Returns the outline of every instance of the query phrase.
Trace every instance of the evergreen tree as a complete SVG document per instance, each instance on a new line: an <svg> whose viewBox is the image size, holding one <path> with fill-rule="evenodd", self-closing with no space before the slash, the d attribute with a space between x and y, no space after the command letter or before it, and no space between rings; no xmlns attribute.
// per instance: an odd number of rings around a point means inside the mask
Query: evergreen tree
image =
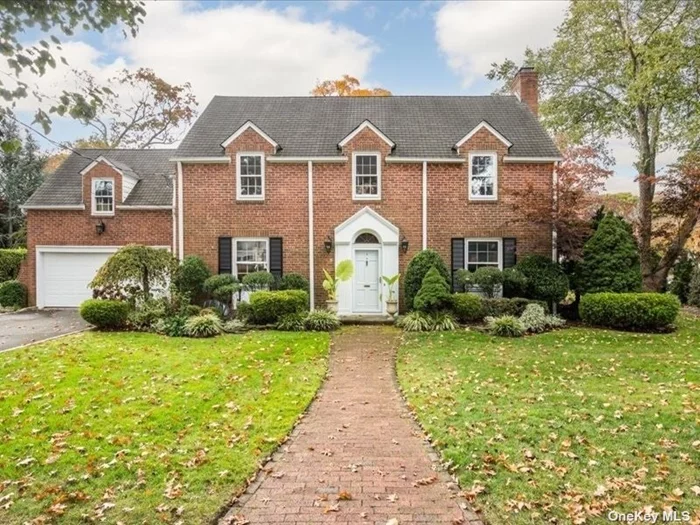
<svg viewBox="0 0 700 525"><path fill-rule="evenodd" d="M686 251L674 266L672 280L669 286L669 291L674 294L677 295L682 304L686 304L688 300L690 288L690 284L694 270L697 264L689 255Z"/></svg>
<svg viewBox="0 0 700 525"><path fill-rule="evenodd" d="M433 265L423 279L420 289L415 297L413 306L418 310L426 312L435 312L447 307L450 301L450 288L446 281L437 268Z"/></svg>
<svg viewBox="0 0 700 525"><path fill-rule="evenodd" d="M583 251L583 259L580 265L580 287L583 293L611 292L632 292L641 291L642 281L638 248L630 227L621 218L609 213L601 221L594 235L585 243Z"/></svg>
<svg viewBox="0 0 700 525"><path fill-rule="evenodd" d="M43 167L47 158L40 151L36 141L30 134L21 134L16 123L6 118L0 124L0 135L18 144L19 147L6 151L0 149L0 247L12 247L22 243L18 239L18 234L23 230L24 220L20 207L34 192L43 181Z"/></svg>
<svg viewBox="0 0 700 525"><path fill-rule="evenodd" d="M700 307L700 267L696 267L693 272L689 287L688 298L688 304L696 307Z"/></svg>

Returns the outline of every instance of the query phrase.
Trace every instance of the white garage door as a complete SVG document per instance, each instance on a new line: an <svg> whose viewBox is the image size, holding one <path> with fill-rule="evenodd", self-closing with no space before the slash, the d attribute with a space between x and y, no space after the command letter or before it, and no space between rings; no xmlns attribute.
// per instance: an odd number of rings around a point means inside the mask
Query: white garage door
<svg viewBox="0 0 700 525"><path fill-rule="evenodd" d="M92 252L71 252L47 251L38 254L37 291L37 302L39 307L77 307L85 300L92 297L92 291L87 287L99 269L112 253L106 251Z"/></svg>

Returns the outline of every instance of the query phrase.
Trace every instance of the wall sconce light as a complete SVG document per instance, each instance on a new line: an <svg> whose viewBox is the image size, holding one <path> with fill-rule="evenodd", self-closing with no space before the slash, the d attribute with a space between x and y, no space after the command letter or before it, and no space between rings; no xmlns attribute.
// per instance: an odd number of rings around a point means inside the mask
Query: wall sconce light
<svg viewBox="0 0 700 525"><path fill-rule="evenodd" d="M326 252L326 253L330 253L333 247L333 242L329 234L324 241L324 248Z"/></svg>
<svg viewBox="0 0 700 525"><path fill-rule="evenodd" d="M104 222L100 219L96 225L95 228L97 235L102 235L106 230L106 226Z"/></svg>
<svg viewBox="0 0 700 525"><path fill-rule="evenodd" d="M403 236L400 244L402 252L405 254L408 251L409 243L408 239L404 236Z"/></svg>

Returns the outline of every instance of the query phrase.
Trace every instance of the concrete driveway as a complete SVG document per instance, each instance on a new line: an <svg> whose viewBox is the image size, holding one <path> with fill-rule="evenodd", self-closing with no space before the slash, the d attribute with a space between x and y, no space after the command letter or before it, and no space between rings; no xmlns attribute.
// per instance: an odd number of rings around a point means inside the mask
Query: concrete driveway
<svg viewBox="0 0 700 525"><path fill-rule="evenodd" d="M76 310L28 310L24 312L0 314L0 351L28 344L86 328L88 324L83 321Z"/></svg>

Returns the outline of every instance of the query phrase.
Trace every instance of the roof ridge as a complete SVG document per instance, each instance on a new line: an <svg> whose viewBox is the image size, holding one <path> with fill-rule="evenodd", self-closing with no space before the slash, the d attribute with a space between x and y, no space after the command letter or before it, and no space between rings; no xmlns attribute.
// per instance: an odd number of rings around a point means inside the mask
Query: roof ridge
<svg viewBox="0 0 700 525"><path fill-rule="evenodd" d="M403 98L437 98L441 99L450 98L518 98L514 95L510 94L486 94L484 95L401 95L379 96L324 96L302 95L214 95L211 99L229 99L233 98L242 99L316 99L321 100L335 99L380 100Z"/></svg>

